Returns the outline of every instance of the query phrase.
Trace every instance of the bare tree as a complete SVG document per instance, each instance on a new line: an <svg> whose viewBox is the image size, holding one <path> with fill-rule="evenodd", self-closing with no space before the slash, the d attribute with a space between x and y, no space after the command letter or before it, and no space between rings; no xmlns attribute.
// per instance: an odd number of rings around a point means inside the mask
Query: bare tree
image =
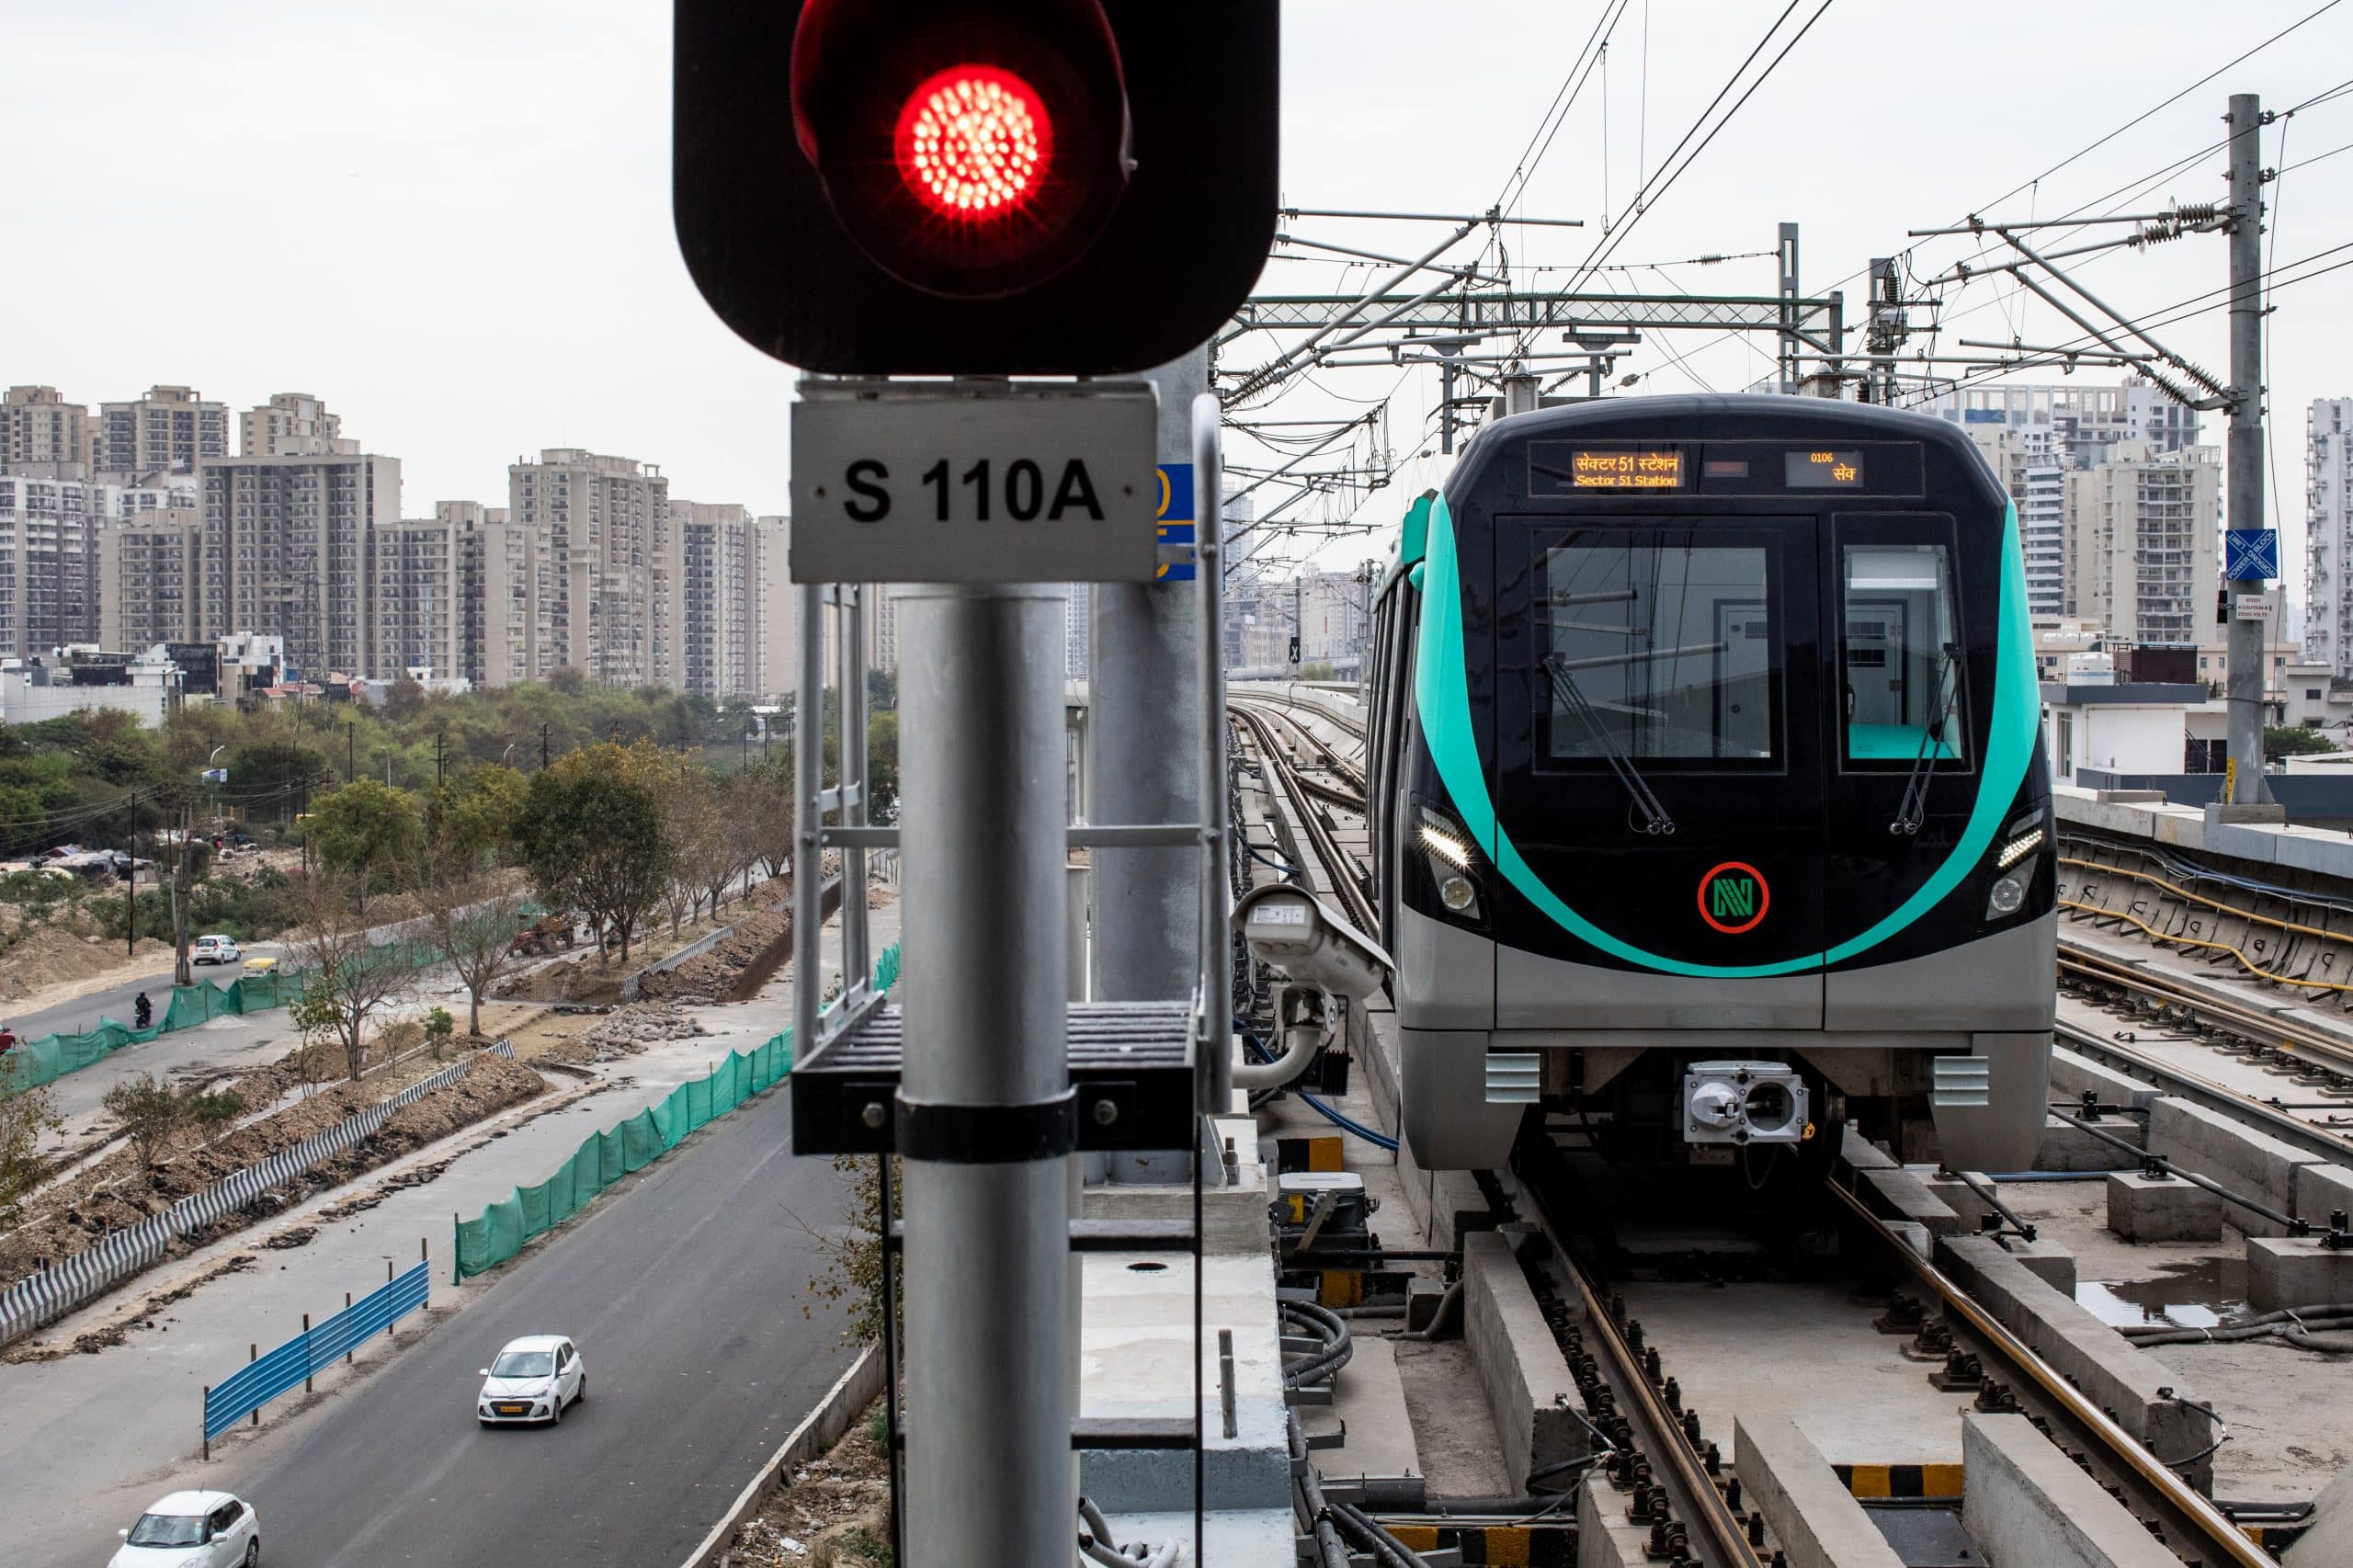
<svg viewBox="0 0 2353 1568"><path fill-rule="evenodd" d="M513 940L527 925L528 895L519 888L501 889L491 875L488 856L471 860L453 855L438 858L418 880L418 890L434 941L469 992L469 1034L479 1038L481 999L493 984L520 962Z"/></svg>
<svg viewBox="0 0 2353 1568"><path fill-rule="evenodd" d="M729 819L720 786L708 774L683 774L671 786L665 801L665 818L672 848L668 904L675 937L682 910L698 916L706 900L715 915L726 887L742 866L741 834Z"/></svg>
<svg viewBox="0 0 2353 1568"><path fill-rule="evenodd" d="M28 1050L0 1054L0 1226L13 1225L19 1217L22 1202L49 1173L40 1147L43 1136L62 1131L63 1123L55 1113L54 1098L46 1086L31 1086L32 1067Z"/></svg>
<svg viewBox="0 0 2353 1568"><path fill-rule="evenodd" d="M362 1077L367 1022L410 988L417 970L407 941L396 939L375 945L358 910L357 874L319 870L308 879L302 896L302 918L290 941L302 971L304 1006L327 1023L344 1051L348 1077L355 1083Z"/></svg>

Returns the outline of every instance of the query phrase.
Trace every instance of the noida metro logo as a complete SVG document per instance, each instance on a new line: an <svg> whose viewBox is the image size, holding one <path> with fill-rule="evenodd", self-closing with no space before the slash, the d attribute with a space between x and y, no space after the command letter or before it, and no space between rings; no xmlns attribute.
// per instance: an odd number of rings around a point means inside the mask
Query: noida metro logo
<svg viewBox="0 0 2353 1568"><path fill-rule="evenodd" d="M1752 866L1743 862L1724 862L1705 872L1699 885L1698 904L1702 919L1716 931L1729 935L1741 935L1756 927L1764 918L1769 907L1769 889L1763 876Z"/></svg>

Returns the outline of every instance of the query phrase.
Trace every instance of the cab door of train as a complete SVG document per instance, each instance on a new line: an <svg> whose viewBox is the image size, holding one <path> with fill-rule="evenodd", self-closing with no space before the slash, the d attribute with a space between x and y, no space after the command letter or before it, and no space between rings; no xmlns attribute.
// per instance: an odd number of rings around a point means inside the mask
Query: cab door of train
<svg viewBox="0 0 2353 1568"><path fill-rule="evenodd" d="M1973 699L1989 666L1995 606L1963 594L1964 565L1953 516L1939 510L1836 511L1826 517L1823 589L1838 693L1830 711L1830 833L1824 847L1837 900L1833 945L1871 931L1903 908L1955 850L1974 806L1984 717ZM1828 1028L1848 1029L1937 1028L1935 1009L1955 991L1901 962L1949 946L1951 933L1929 919L1890 933L1853 960L1833 966L1826 987ZM1963 613L1984 620L1973 631Z"/></svg>
<svg viewBox="0 0 2353 1568"><path fill-rule="evenodd" d="M1588 514L1496 519L1496 796L1498 817L1542 892L1508 908L1513 929L1497 931L1497 1027L1558 1028L1564 1002L1575 1005L1578 1027L1633 1029L1820 1029L1823 1020L1824 773L1818 522L1809 516L1669 513L1655 502Z"/></svg>

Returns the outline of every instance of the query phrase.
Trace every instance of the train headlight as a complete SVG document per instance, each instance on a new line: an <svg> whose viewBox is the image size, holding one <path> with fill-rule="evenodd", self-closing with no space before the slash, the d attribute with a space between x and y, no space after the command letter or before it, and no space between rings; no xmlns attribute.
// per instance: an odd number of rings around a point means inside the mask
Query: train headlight
<svg viewBox="0 0 2353 1568"><path fill-rule="evenodd" d="M2010 839L2000 851L1996 859L1997 869L2006 871L2041 845L2045 837L2043 829L2038 826L2029 832Z"/></svg>
<svg viewBox="0 0 2353 1568"><path fill-rule="evenodd" d="M2005 918L2017 913L2023 906L2026 897L2026 881L2018 873L2011 872L1999 877L1992 885L1987 903L1987 919Z"/></svg>
<svg viewBox="0 0 2353 1568"><path fill-rule="evenodd" d="M1472 923L1482 918L1478 882L1477 852L1467 834L1447 815L1427 805L1417 807L1418 824L1415 840L1425 856L1440 903L1449 913Z"/></svg>

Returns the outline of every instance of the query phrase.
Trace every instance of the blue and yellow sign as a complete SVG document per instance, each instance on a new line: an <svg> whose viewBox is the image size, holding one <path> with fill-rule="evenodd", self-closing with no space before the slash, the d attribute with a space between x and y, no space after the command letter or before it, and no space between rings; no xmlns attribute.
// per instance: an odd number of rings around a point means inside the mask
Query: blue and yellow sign
<svg viewBox="0 0 2353 1568"><path fill-rule="evenodd" d="M1155 577L1156 582L1192 581L1195 577L1195 502L1194 466L1189 463L1169 463L1157 468L1157 511L1160 562Z"/></svg>

